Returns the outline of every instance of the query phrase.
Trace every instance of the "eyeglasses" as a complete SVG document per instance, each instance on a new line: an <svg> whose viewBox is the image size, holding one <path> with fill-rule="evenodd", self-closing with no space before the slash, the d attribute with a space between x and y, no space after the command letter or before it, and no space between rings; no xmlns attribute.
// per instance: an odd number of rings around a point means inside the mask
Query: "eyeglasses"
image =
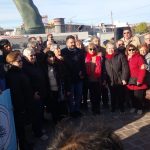
<svg viewBox="0 0 150 150"><path fill-rule="evenodd" d="M127 50L129 51L135 51L135 49L133 48L131 49Z"/></svg>
<svg viewBox="0 0 150 150"><path fill-rule="evenodd" d="M131 32L125 32L122 34L129 34Z"/></svg>
<svg viewBox="0 0 150 150"><path fill-rule="evenodd" d="M91 50L95 51L97 49L93 48L89 48L90 51L93 51Z"/></svg>

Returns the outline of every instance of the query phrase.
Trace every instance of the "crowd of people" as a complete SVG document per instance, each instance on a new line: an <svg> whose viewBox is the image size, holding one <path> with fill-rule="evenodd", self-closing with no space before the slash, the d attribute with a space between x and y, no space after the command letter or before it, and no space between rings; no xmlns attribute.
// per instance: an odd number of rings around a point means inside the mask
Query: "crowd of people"
<svg viewBox="0 0 150 150"><path fill-rule="evenodd" d="M26 48L21 52L18 50L13 50L9 41L5 39L0 40L0 49L2 52L0 66L0 89L2 93L5 86L10 88L13 107L16 130L18 142L19 142L20 150L25 150L29 149L28 146L25 131L26 119L30 120L30 121L34 135L42 140L47 140L48 138L43 129L44 112L52 114L53 122L56 124L64 118L68 117L77 118L82 116L81 108L88 109L88 99L90 99L91 111L93 115L99 115L101 112L101 107L108 109L110 108L110 112L113 113L119 110L122 115L129 107L130 113L134 113L138 116L142 115L145 110L149 108L149 104L147 99L150 99L150 93L148 89L150 88L150 35L148 32L144 37L144 43L141 43L138 37L132 35L131 29L128 27L123 29L123 38L117 41L108 41L105 47L101 46L99 38L94 36L86 48L83 44L82 41L72 35L66 37L66 47L60 50L60 47L54 39L52 34L47 34L47 40L43 42L42 37L30 37Z"/></svg>

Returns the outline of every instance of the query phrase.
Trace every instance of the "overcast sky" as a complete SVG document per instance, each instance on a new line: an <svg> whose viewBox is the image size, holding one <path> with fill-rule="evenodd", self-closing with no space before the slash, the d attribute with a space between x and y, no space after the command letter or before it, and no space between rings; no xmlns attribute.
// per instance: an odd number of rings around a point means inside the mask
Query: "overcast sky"
<svg viewBox="0 0 150 150"><path fill-rule="evenodd" d="M112 12L113 20L116 21L132 23L145 22L150 22L150 1L148 0L124 0L126 1L120 0L103 0L105 1L99 0L73 0L75 1L69 0L33 0L33 1L39 10L40 14L43 15L48 15L49 20L59 17L61 18L65 18L65 23L72 21L73 23L88 24L92 25L102 23L111 23L111 10ZM20 26L22 22L22 19L18 11L13 2L13 0L0 0L0 27L6 28L10 27L13 28L17 26Z"/></svg>

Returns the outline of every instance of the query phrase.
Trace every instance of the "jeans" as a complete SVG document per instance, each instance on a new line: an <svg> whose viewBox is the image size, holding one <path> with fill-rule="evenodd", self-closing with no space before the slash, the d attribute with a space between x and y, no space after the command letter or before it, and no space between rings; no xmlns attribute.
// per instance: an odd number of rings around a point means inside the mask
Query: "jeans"
<svg viewBox="0 0 150 150"><path fill-rule="evenodd" d="M73 83L71 86L71 94L68 96L69 108L70 113L79 111L80 109L80 103L82 95L82 81L78 81L80 82Z"/></svg>

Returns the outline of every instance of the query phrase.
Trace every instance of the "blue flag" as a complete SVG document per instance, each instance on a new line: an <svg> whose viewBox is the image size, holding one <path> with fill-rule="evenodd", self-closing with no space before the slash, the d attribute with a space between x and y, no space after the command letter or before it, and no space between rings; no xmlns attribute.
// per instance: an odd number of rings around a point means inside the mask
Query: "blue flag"
<svg viewBox="0 0 150 150"><path fill-rule="evenodd" d="M15 127L14 123L13 110L11 100L10 91L11 90L7 89L3 91L1 95L0 93L0 150L17 150L16 138Z"/></svg>

